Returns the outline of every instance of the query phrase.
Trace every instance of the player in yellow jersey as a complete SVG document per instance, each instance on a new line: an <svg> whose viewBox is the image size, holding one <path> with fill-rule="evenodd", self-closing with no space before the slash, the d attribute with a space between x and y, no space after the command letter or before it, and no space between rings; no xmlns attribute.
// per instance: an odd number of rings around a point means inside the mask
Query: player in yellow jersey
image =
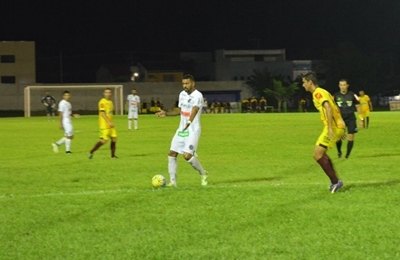
<svg viewBox="0 0 400 260"><path fill-rule="evenodd" d="M117 134L113 120L112 122L113 117L113 113L114 109L112 100L111 99L112 95L112 91L110 88L106 88L103 93L103 98L99 101L98 105L99 115L99 121L100 139L94 146L90 152L88 158L92 159L95 151L97 150L111 138L110 150L111 148L111 158L119 158L115 155L117 138Z"/></svg>
<svg viewBox="0 0 400 260"><path fill-rule="evenodd" d="M345 126L344 122L341 116L340 111L330 93L324 89L320 88L317 83L317 79L315 73L309 72L302 77L303 87L312 94L314 104L320 113L321 120L324 126L323 130L316 143L314 151L314 158L324 171L331 181L330 190L331 193L335 193L343 186L343 182L339 180L336 172L333 166L333 164L327 153L328 148L332 147L339 140L344 136Z"/></svg>
<svg viewBox="0 0 400 260"><path fill-rule="evenodd" d="M366 93L362 90L360 91L359 92L359 105L358 109L360 120L361 118L363 128L368 128L369 126L369 115L372 110L373 110L372 103L369 96L365 94Z"/></svg>

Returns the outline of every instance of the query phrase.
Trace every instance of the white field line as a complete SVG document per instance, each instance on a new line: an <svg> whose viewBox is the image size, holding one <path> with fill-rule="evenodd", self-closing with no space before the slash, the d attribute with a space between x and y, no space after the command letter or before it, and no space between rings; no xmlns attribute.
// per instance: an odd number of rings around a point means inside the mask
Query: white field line
<svg viewBox="0 0 400 260"><path fill-rule="evenodd" d="M138 191L152 191L152 188L147 189L139 188L129 188L125 189L121 189L99 190L85 190L73 192L53 192L49 193L29 194L0 194L0 199L28 198L58 197L69 196L86 196L108 194L117 194L130 193ZM319 182L297 183L289 183L281 182L267 183L265 182L256 184L252 183L248 183L244 184L239 182L238 183L222 184L211 184L204 189L217 189L238 188L259 187L263 186L267 186L284 187L291 188L295 186L311 186L324 185L329 186L327 182ZM381 184L390 183L394 180L389 180L385 181L353 181L345 182L345 187L347 183L348 184ZM181 186L176 189L181 190L196 190L189 187L181 187ZM172 188L169 190L173 190Z"/></svg>

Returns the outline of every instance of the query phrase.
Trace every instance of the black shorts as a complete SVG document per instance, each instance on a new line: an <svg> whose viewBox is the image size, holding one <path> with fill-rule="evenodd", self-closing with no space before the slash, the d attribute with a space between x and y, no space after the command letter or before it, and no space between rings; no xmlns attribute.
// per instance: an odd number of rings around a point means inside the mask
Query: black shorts
<svg viewBox="0 0 400 260"><path fill-rule="evenodd" d="M358 132L356 118L354 114L350 114L352 115L343 116L343 119L346 125L347 130L348 134L353 134Z"/></svg>

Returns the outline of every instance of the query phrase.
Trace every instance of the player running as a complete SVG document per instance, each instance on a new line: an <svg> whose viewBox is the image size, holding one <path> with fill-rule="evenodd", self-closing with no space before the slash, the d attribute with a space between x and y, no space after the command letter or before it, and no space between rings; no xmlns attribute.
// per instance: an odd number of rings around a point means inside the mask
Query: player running
<svg viewBox="0 0 400 260"><path fill-rule="evenodd" d="M373 110L372 103L369 96L365 94L366 93L362 90L360 91L359 92L359 116L361 120L363 128L368 128L369 126L369 115L372 110Z"/></svg>
<svg viewBox="0 0 400 260"><path fill-rule="evenodd" d="M349 88L348 80L342 78L339 82L340 91L334 95L335 101L339 108L343 119L346 125L347 131L347 149L345 157L347 159L350 155L354 145L354 139L355 135L358 131L355 113L356 109L356 104L358 104L358 96L351 91L348 90ZM342 144L342 140L339 140L336 145L338 153L338 157L341 158L342 154L342 149L341 151Z"/></svg>
<svg viewBox="0 0 400 260"><path fill-rule="evenodd" d="M335 144L338 139L339 141L344 134L345 125L340 113L339 109L336 105L334 100L330 93L324 89L320 88L317 83L317 79L315 73L309 72L302 77L303 87L312 94L315 107L319 110L321 119L324 126L323 130L316 143L314 154L314 158L324 171L331 181L331 184L329 189L331 193L335 193L343 186L343 182L339 180L331 160L327 154L327 150Z"/></svg>
<svg viewBox="0 0 400 260"><path fill-rule="evenodd" d="M90 152L88 156L89 159L92 159L95 151L97 150L111 138L110 150L111 148L111 159L119 158L115 154L116 148L117 136L117 132L114 124L112 120L113 118L113 109L114 111L113 103L111 99L112 95L112 91L110 88L106 88L103 93L103 98L98 102L99 118L100 140L96 143Z"/></svg>
<svg viewBox="0 0 400 260"><path fill-rule="evenodd" d="M59 152L59 147L63 144L65 144L65 148L66 154L71 154L71 144L73 137L73 129L71 117L72 113L72 107L70 102L69 101L71 97L71 95L69 91L64 91L63 94L63 99L59 102L58 107L59 116L60 120L60 129L64 129L64 135L61 139L54 143L52 143L52 147L54 152L57 153Z"/></svg>
<svg viewBox="0 0 400 260"><path fill-rule="evenodd" d="M136 89L132 89L130 94L127 96L128 110L128 130L131 130L132 128L132 120L133 118L134 125L134 129L137 130L138 128L138 113L140 109L140 98L137 94L137 90Z"/></svg>
<svg viewBox="0 0 400 260"><path fill-rule="evenodd" d="M177 155L182 154L184 158L194 169L198 171L201 177L201 185L206 187L208 183L207 178L207 171L205 171L197 157L195 156L201 132L200 118L203 105L203 97L202 93L195 89L195 81L193 75L185 74L182 80L183 91L180 92L178 106L180 109L180 113L181 117L179 126L172 140L170 150L168 156L168 169L170 177L170 182L168 186L176 187Z"/></svg>

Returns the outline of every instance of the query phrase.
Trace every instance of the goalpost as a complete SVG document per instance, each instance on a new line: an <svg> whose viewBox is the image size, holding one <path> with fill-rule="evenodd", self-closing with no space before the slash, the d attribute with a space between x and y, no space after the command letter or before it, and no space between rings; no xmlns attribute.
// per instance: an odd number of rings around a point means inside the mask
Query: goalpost
<svg viewBox="0 0 400 260"><path fill-rule="evenodd" d="M87 91L90 90L104 90L105 88L109 88L113 90L113 100L114 104L115 114L123 115L123 85L77 85L70 84L66 85L29 85L24 88L24 113L25 117L30 117L34 106L32 104L32 94L36 91L57 91L59 94L50 93L59 101L62 93L65 89L71 91L72 97L73 110L77 110L81 109L83 110L87 110L88 102L87 100L90 99L90 110L97 110L97 104L98 100L102 97L102 92L88 94ZM36 110L43 110L43 106L40 102L40 97L36 97L37 101L35 104ZM42 96L44 93L38 93ZM78 100L78 102L74 101Z"/></svg>

